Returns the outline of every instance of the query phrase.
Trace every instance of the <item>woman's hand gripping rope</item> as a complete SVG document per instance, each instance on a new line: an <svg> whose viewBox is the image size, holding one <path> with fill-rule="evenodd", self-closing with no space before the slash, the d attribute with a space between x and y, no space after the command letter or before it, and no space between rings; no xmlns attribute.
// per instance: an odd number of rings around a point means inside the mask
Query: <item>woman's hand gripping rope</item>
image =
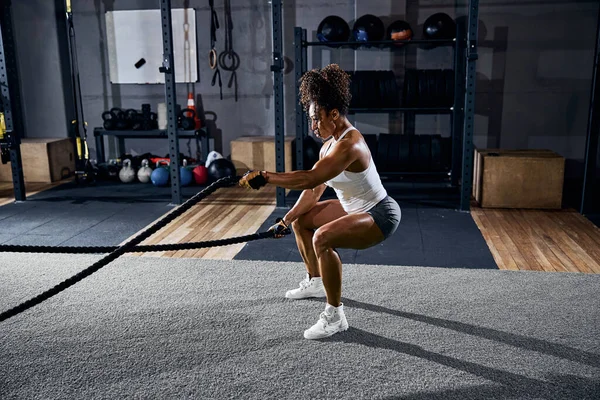
<svg viewBox="0 0 600 400"><path fill-rule="evenodd" d="M249 171L244 174L238 183L240 186L248 188L257 190L264 186L268 183L268 175L266 171Z"/></svg>
<svg viewBox="0 0 600 400"><path fill-rule="evenodd" d="M286 235L290 235L291 231L289 227L282 218L277 218L276 220L276 224L272 225L268 230L269 232L273 231L274 233L274 238L281 238Z"/></svg>

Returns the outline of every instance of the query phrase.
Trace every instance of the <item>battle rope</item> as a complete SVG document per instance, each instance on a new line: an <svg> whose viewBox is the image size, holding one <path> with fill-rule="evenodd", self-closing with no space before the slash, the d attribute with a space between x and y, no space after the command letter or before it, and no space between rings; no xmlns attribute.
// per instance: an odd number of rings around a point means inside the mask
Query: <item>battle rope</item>
<svg viewBox="0 0 600 400"><path fill-rule="evenodd" d="M176 208L142 232L124 244L118 247L107 255L90 266L48 290L4 312L0 313L0 322L17 315L61 292L99 270L125 253L133 251L138 251L138 245L146 239L161 229L188 210L197 203L221 187L230 186L238 181L240 177L226 177L218 180L207 187ZM264 237L274 236L274 232L268 232L257 235Z"/></svg>
<svg viewBox="0 0 600 400"><path fill-rule="evenodd" d="M268 231L236 237L200 242L194 242L170 244L150 245L145 245L137 246L127 251L128 253L135 252L150 252L171 251L195 249L222 246L246 242L273 237L273 231ZM90 254L109 253L118 249L118 246L45 246L23 245L0 245L0 252L29 253L51 253L74 254Z"/></svg>

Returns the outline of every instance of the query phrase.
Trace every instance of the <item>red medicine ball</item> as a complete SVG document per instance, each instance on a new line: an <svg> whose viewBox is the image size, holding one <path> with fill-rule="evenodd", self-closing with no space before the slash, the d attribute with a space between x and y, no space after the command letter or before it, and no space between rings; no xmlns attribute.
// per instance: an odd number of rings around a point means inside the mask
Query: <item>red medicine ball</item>
<svg viewBox="0 0 600 400"><path fill-rule="evenodd" d="M193 174L195 182L200 185L205 185L208 180L208 172L206 167L202 165L199 165L193 169Z"/></svg>

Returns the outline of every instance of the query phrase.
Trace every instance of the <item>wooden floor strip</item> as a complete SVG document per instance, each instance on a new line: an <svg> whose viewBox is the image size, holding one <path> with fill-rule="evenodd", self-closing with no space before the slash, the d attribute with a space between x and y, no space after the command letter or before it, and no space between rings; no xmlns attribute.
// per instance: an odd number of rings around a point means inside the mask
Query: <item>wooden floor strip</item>
<svg viewBox="0 0 600 400"><path fill-rule="evenodd" d="M214 240L248 235L256 232L268 217L275 209L275 188L267 186L259 191L250 190L238 187L224 188L218 190L198 203L161 230L143 242L144 245L195 242ZM231 259L244 247L245 243L240 244L197 249L147 253L132 253L130 256L182 258ZM137 233L126 240L131 240Z"/></svg>
<svg viewBox="0 0 600 400"><path fill-rule="evenodd" d="M576 266L560 251L560 247L553 238L546 234L543 225L538 224L539 218L530 210L521 210L519 213L524 224L530 227L532 236L534 236L536 245L539 250L550 263L552 267L544 269L547 271L577 272Z"/></svg>
<svg viewBox="0 0 600 400"><path fill-rule="evenodd" d="M582 215L572 210L549 210L499 209L483 209L472 205L471 212L473 219L479 228L499 268L504 269L533 270L559 272L600 273L600 230Z"/></svg>
<svg viewBox="0 0 600 400"><path fill-rule="evenodd" d="M559 242L561 249L577 267L578 271L588 273L593 272L593 268L596 266L600 267L592 258L581 244L571 238L557 222L557 217L558 213L552 213L537 211L536 214L545 221L547 230L553 233L553 238Z"/></svg>
<svg viewBox="0 0 600 400"><path fill-rule="evenodd" d="M507 247L506 247L502 238L503 232L498 230L496 226L488 218L488 214L482 212L477 213L478 217L475 221L480 221L480 230L486 232L485 236L489 238L487 242L493 255L495 254L495 261L500 269L511 270L518 270L520 269Z"/></svg>
<svg viewBox="0 0 600 400"><path fill-rule="evenodd" d="M494 224L496 230L499 234L502 241L517 265L521 269L532 270L536 268L528 263L521 253L518 244L514 241L515 234L511 230L511 226L506 222L503 214L496 210L494 212L486 214L490 220L490 222Z"/></svg>

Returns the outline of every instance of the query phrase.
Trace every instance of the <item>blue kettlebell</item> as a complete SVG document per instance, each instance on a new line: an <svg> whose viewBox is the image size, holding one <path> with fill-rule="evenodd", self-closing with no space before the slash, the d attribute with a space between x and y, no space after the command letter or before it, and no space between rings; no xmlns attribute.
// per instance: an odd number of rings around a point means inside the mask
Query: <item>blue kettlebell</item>
<svg viewBox="0 0 600 400"><path fill-rule="evenodd" d="M183 159L183 165L180 169L180 180L181 186L186 186L190 185L193 181L193 174L191 170L187 167L187 160Z"/></svg>
<svg viewBox="0 0 600 400"><path fill-rule="evenodd" d="M156 186L165 186L168 184L169 180L169 172L167 168L161 166L161 161L158 161L156 167L157 168L153 170L151 174L151 179L152 183Z"/></svg>

